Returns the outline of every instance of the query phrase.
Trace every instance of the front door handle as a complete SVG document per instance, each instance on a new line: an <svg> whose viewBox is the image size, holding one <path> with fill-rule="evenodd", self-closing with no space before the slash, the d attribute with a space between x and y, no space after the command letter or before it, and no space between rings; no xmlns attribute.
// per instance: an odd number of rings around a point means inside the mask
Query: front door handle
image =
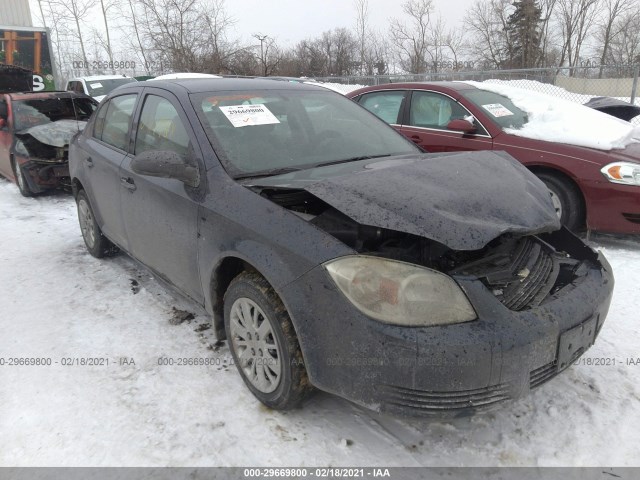
<svg viewBox="0 0 640 480"><path fill-rule="evenodd" d="M87 166L87 167L92 168L94 165L93 161L91 157L88 157L84 159L84 161Z"/></svg>
<svg viewBox="0 0 640 480"><path fill-rule="evenodd" d="M415 143L420 143L421 139L420 140L420 136L416 135L413 135L409 138Z"/></svg>
<svg viewBox="0 0 640 480"><path fill-rule="evenodd" d="M121 183L123 186L131 191L135 191L137 187L136 186L133 180L129 177L121 177Z"/></svg>

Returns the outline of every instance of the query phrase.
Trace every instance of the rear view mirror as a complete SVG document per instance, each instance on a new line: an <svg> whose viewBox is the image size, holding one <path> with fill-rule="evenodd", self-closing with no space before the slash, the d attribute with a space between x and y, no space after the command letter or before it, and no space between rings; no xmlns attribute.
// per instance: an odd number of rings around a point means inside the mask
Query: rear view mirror
<svg viewBox="0 0 640 480"><path fill-rule="evenodd" d="M451 121L447 125L447 129L452 130L464 132L465 134L474 132L477 128L472 123L467 120L463 119L456 119Z"/></svg>
<svg viewBox="0 0 640 480"><path fill-rule="evenodd" d="M131 162L131 169L136 173L143 175L166 178L170 178L178 180L192 187L196 187L199 183L200 177L197 166L188 164L183 157L173 151L166 151L150 150L141 153L133 158Z"/></svg>

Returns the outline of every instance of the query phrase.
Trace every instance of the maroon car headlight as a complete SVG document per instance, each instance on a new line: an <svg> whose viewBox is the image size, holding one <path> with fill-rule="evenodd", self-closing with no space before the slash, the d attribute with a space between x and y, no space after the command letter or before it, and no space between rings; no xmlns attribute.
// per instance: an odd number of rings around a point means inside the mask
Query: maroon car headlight
<svg viewBox="0 0 640 480"><path fill-rule="evenodd" d="M364 314L381 322L405 326L429 326L455 324L475 320L477 315L466 296L455 281L450 277L440 272L413 264L377 257L357 255L337 258L323 265L346 298Z"/></svg>
<svg viewBox="0 0 640 480"><path fill-rule="evenodd" d="M615 162L605 166L601 170L601 172L610 182L620 184L640 186L640 164L629 162Z"/></svg>

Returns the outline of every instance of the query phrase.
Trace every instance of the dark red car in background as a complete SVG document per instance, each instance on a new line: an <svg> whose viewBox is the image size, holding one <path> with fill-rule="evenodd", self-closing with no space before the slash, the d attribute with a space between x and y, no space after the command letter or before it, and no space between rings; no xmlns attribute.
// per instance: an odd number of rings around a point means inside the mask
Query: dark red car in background
<svg viewBox="0 0 640 480"><path fill-rule="evenodd" d="M430 83L402 83L373 86L352 91L347 95L388 123L428 152L449 152L467 150L499 150L506 151L536 174L549 188L557 212L563 224L574 230L583 228L614 233L640 233L640 143L631 144L625 148L606 151L566 144L526 138L507 133L500 123L500 116L491 116L481 105L498 104L507 108L514 120L527 123L526 113L517 107L505 96L464 83L454 82L434 82ZM438 107L425 114L425 108L430 105Z"/></svg>
<svg viewBox="0 0 640 480"><path fill-rule="evenodd" d="M83 128L98 104L95 100L85 95L72 92L27 92L23 93L0 93L0 175L16 183L24 196L30 196L53 188L70 187L68 163L68 146L72 137Z"/></svg>

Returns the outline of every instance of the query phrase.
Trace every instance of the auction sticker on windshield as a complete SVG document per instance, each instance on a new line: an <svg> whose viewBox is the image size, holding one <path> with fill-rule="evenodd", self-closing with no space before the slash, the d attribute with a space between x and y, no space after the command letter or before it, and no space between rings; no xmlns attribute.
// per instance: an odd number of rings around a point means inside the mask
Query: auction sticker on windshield
<svg viewBox="0 0 640 480"><path fill-rule="evenodd" d="M236 128L248 126L274 124L281 123L264 104L256 104L254 105L243 105L219 107L220 109L232 124Z"/></svg>
<svg viewBox="0 0 640 480"><path fill-rule="evenodd" d="M513 112L512 112L501 104L488 104L481 106L495 117L500 117L513 115Z"/></svg>
<svg viewBox="0 0 640 480"><path fill-rule="evenodd" d="M104 86L100 83L94 83L90 84L90 86L93 90L94 89L102 88Z"/></svg>

